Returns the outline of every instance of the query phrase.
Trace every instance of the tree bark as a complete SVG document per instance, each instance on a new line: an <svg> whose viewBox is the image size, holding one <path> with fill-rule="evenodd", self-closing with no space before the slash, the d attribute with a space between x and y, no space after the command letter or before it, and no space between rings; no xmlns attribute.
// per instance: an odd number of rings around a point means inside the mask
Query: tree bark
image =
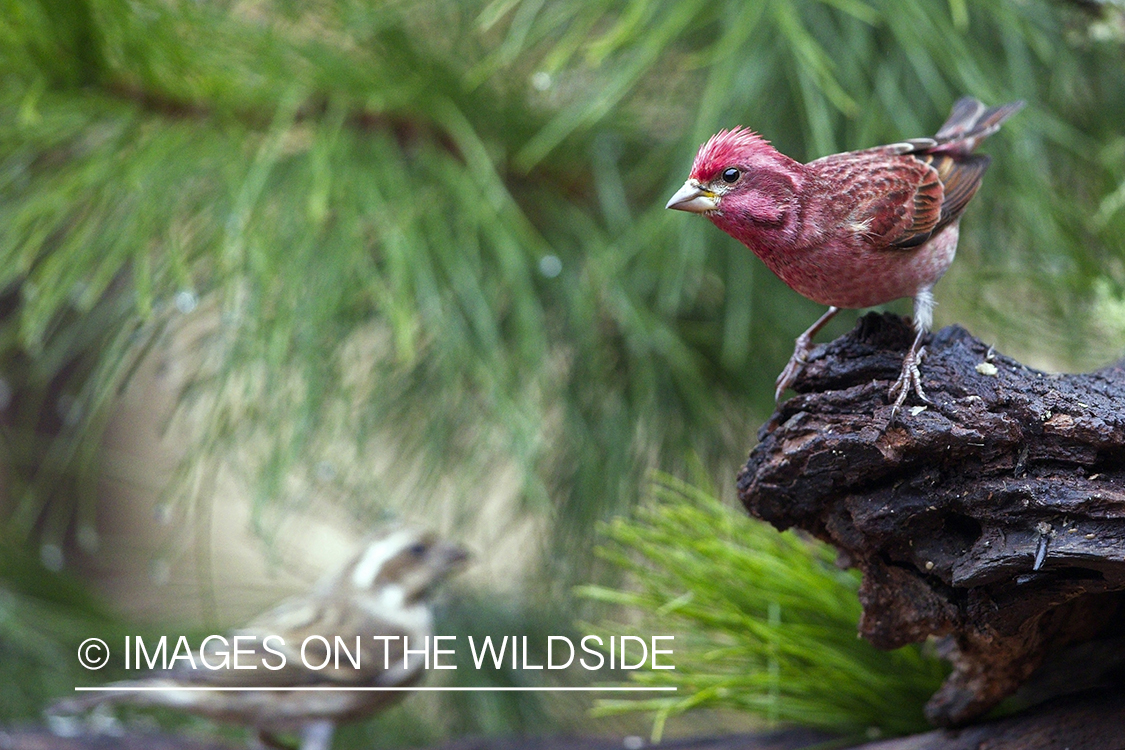
<svg viewBox="0 0 1125 750"><path fill-rule="evenodd" d="M934 334L922 366L923 385L932 403L905 406L892 425L886 395L913 335L908 322L896 316L869 314L847 335L814 351L796 387L798 395L783 403L765 428L738 479L739 496L750 513L780 528L799 527L836 546L842 563L862 570L860 634L879 648L891 649L933 637L954 670L927 706L927 717L937 725L956 725L980 716L1022 685L1049 656L1068 644L1121 634L1125 581L1125 361L1088 375L1053 375L1036 371L996 352L957 326Z"/></svg>

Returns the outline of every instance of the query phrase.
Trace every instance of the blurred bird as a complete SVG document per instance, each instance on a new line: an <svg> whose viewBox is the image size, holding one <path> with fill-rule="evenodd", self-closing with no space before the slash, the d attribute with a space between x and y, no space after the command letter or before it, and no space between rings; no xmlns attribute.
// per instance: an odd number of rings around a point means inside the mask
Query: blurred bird
<svg viewBox="0 0 1125 750"><path fill-rule="evenodd" d="M186 660L176 660L174 668L141 679L113 683L121 691L96 693L55 703L48 711L48 718L76 714L105 703L168 707L213 719L252 727L263 745L283 748L274 734L293 731L302 733L302 750L327 750L336 724L361 718L392 705L405 695L400 691L276 691L280 687L408 687L420 681L426 660L422 652L433 629L430 598L436 585L464 566L469 555L460 547L440 541L430 533L395 525L370 536L343 569L319 582L311 592L287 599L221 640L209 639L195 658L217 666L235 648L234 636L241 636L239 663L257 665L254 669L190 667ZM336 635L354 656L359 636L359 669L341 655L338 668L334 660ZM270 691L184 691L177 687L274 688ZM404 636L409 637L410 658L404 665ZM327 662L319 671L304 666ZM326 641L305 638L321 635Z"/></svg>
<svg viewBox="0 0 1125 750"><path fill-rule="evenodd" d="M912 389L926 403L918 367L924 356L923 338L931 326L934 302L931 290L952 263L956 251L960 216L979 186L991 159L971 152L1024 104L1022 100L990 109L970 96L956 101L949 118L933 138L921 138L863 150L830 155L804 165L780 153L757 134L744 128L720 131L699 149L686 184L668 201L666 208L703 214L726 233L743 243L792 289L814 301L829 306L829 310L796 340L795 352L776 382L775 400L794 382L806 363L813 336L842 308L865 308L908 296L914 299L915 340L905 356L900 375L890 389L891 421Z"/></svg>

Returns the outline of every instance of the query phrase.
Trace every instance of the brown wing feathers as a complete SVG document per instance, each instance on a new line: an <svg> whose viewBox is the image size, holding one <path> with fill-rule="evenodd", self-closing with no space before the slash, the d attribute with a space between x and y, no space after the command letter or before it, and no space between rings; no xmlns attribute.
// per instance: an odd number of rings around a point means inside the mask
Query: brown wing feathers
<svg viewBox="0 0 1125 750"><path fill-rule="evenodd" d="M927 155L925 160L936 169L944 190L944 195L941 206L941 217L935 230L955 220L962 212L981 184L982 178L992 159L985 155L972 155L958 156L942 153Z"/></svg>
<svg viewBox="0 0 1125 750"><path fill-rule="evenodd" d="M912 155L919 161L933 169L927 171L927 178L918 184L913 199L913 221L898 238L892 239L889 244L895 248L907 249L919 246L928 240L932 235L957 219L979 187L984 173L990 162L989 157L982 155L957 156L950 154L930 154Z"/></svg>
<svg viewBox="0 0 1125 750"><path fill-rule="evenodd" d="M935 233L958 218L979 187L990 162L989 156L972 154L979 142L997 130L1001 123L1025 105L1021 100L989 109L973 97L964 97L955 103L947 120L932 139L923 139L897 144L897 158L913 158L932 168L931 177L936 173L936 179L923 179L918 185L913 201L914 214L912 223L899 238L891 241L891 246L904 249L920 246ZM911 145L909 150L900 147Z"/></svg>

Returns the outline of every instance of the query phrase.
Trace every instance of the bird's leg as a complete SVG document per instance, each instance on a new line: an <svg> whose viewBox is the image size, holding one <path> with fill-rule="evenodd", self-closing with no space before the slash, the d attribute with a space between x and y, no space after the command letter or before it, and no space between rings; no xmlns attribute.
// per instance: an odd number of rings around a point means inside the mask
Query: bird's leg
<svg viewBox="0 0 1125 750"><path fill-rule="evenodd" d="M932 403L925 394L922 387L919 366L923 359L926 351L922 343L926 330L919 330L911 347L904 358L902 369L898 378L890 388L888 396L894 400L890 419L892 423L899 409L904 403L909 392L913 390L924 403Z"/></svg>
<svg viewBox="0 0 1125 750"><path fill-rule="evenodd" d="M893 424L898 411L904 403L911 389L924 403L932 403L922 388L919 366L924 358L926 350L922 343L932 324L932 313L935 302L929 289L920 290L915 298L914 311L914 326L917 332L911 347L904 358L900 375L889 390L888 397L894 400L890 420Z"/></svg>
<svg viewBox="0 0 1125 750"><path fill-rule="evenodd" d="M334 732L334 722L327 720L321 720L305 724L302 731L300 750L329 750Z"/></svg>
<svg viewBox="0 0 1125 750"><path fill-rule="evenodd" d="M793 384L807 363L807 356L811 350L813 337L839 312L839 308L833 306L828 309L818 320L796 339L794 352L785 368L776 380L775 403L780 402L782 393Z"/></svg>

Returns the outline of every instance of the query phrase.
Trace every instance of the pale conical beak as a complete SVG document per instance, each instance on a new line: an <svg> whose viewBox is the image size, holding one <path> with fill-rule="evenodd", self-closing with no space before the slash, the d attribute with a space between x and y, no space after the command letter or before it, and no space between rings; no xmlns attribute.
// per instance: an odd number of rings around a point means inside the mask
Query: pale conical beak
<svg viewBox="0 0 1125 750"><path fill-rule="evenodd" d="M703 188L698 182L689 179L672 197L667 203L665 208L697 213L705 213L718 209L718 196L713 192Z"/></svg>

